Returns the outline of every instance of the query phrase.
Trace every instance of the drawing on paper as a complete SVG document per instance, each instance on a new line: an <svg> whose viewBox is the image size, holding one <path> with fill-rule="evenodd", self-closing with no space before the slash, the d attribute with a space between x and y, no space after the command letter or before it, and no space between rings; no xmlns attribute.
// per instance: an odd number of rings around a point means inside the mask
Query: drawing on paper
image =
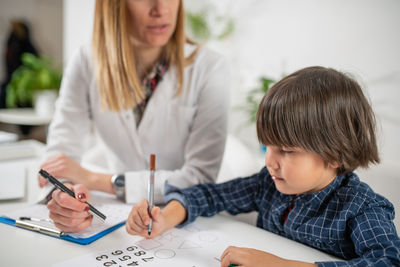
<svg viewBox="0 0 400 267"><path fill-rule="evenodd" d="M201 248L201 246L191 241L185 240L179 245L178 249L188 249Z"/></svg>
<svg viewBox="0 0 400 267"><path fill-rule="evenodd" d="M175 228L153 239L139 238L135 241L112 248L96 252L63 262L52 267L87 266L119 266L123 267L134 266L154 267L163 266L186 267L206 267L218 265L219 258L228 245L242 245L231 241L219 232L205 229L200 225L196 224L181 229Z"/></svg>
<svg viewBox="0 0 400 267"><path fill-rule="evenodd" d="M159 242L153 239L144 239L140 241L139 240L138 245L145 250L152 250L157 248L163 245Z"/></svg>
<svg viewBox="0 0 400 267"><path fill-rule="evenodd" d="M181 237L177 235L176 235L172 232L166 232L168 233L164 233L161 237L160 239L164 239L171 242L172 241L174 240L172 239L179 238Z"/></svg>
<svg viewBox="0 0 400 267"><path fill-rule="evenodd" d="M210 243L215 242L218 238L218 237L212 234L208 233L200 233L198 237L200 241L208 242Z"/></svg>
<svg viewBox="0 0 400 267"><path fill-rule="evenodd" d="M174 251L170 249L160 249L154 252L154 256L161 259L169 259L175 257L176 254L175 251Z"/></svg>

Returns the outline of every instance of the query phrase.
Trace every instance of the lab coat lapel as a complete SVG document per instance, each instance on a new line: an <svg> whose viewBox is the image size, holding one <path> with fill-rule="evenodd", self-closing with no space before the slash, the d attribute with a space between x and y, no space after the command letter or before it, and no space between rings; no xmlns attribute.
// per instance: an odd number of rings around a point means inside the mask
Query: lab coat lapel
<svg viewBox="0 0 400 267"><path fill-rule="evenodd" d="M145 159L142 146L139 138L138 131L136 125L136 121L132 110L125 110L120 113L120 117L125 127L131 142L139 155L140 155L140 158L144 160Z"/></svg>

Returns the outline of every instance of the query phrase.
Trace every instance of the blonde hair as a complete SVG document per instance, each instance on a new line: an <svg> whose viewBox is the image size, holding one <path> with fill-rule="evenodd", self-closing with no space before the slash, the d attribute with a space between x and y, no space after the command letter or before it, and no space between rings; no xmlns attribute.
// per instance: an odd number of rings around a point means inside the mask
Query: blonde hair
<svg viewBox="0 0 400 267"><path fill-rule="evenodd" d="M126 109L131 109L141 102L145 96L137 73L135 57L129 37L130 35L130 27L129 11L125 0L96 0L94 24L92 42L92 50L96 77L100 93L102 109L106 109L117 112ZM185 30L185 16L184 12L183 1L180 1L175 30L165 48L166 59L169 63L176 65L178 86L176 95L181 95L184 76L184 67L193 62L194 57L200 46L187 58L184 57L184 47L185 43L196 44L186 37Z"/></svg>

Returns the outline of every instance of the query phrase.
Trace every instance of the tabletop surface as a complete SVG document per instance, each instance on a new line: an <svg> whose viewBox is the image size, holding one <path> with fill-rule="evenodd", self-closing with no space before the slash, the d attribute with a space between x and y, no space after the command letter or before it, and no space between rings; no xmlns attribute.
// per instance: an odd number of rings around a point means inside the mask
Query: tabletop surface
<svg viewBox="0 0 400 267"><path fill-rule="evenodd" d="M133 241L138 237L127 234L124 226L103 237L89 245L84 246L69 242L49 236L7 225L0 223L0 234L1 238L0 247L1 266L47 266L96 251L115 247L121 244ZM284 258L310 262L319 261L333 260L337 258L307 246L261 229L249 224L241 222L229 216L217 215L211 218L204 218L200 217L196 221L210 230L216 230L240 243L245 247L249 247L269 252ZM20 162L21 166L26 169L26 179L27 188L25 197L23 199L10 201L0 201L0 214L25 206L38 200L38 194L40 190L37 183L37 172L39 164L38 160L31 159L26 159L12 162Z"/></svg>

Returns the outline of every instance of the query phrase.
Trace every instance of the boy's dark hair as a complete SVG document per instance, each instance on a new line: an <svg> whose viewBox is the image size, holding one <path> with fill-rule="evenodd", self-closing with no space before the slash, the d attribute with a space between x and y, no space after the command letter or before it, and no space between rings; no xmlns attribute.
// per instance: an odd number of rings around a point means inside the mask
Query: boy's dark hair
<svg viewBox="0 0 400 267"><path fill-rule="evenodd" d="M333 69L315 66L302 69L286 77L271 87L260 103L257 115L257 132L259 141L266 145L275 145L281 147L299 147L307 151L314 152L321 156L326 163L339 163L337 173L342 174L353 171L358 167L367 167L371 163L380 163L376 141L374 114L370 105L357 82L346 75Z"/></svg>

